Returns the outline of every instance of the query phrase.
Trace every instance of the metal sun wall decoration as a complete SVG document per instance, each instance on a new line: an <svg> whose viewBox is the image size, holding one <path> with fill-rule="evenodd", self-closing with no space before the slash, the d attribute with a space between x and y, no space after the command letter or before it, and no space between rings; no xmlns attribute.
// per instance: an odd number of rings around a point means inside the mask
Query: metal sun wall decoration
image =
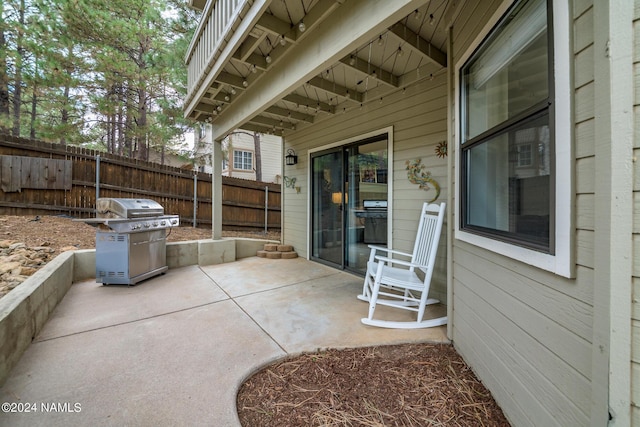
<svg viewBox="0 0 640 427"><path fill-rule="evenodd" d="M448 154L448 146L447 141L442 141L437 144L435 151L436 155L440 158L445 158Z"/></svg>
<svg viewBox="0 0 640 427"><path fill-rule="evenodd" d="M435 196L429 203L433 202L438 199L441 190L437 181L432 178L431 172L425 170L425 165L421 164L422 159L418 159L411 161L407 160L406 163L407 176L410 183L419 185L419 188L429 192L430 188L429 184L434 188L436 192Z"/></svg>

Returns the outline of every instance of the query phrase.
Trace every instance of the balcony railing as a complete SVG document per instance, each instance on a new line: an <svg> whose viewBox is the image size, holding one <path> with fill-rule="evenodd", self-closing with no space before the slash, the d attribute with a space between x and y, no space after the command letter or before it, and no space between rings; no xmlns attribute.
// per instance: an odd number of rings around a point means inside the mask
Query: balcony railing
<svg viewBox="0 0 640 427"><path fill-rule="evenodd" d="M187 92L187 100L192 97L194 90L197 90L201 81L205 76L216 56L220 52L221 44L236 19L237 19L245 0L209 0L203 12L201 21L194 35L186 55L185 60L188 69Z"/></svg>

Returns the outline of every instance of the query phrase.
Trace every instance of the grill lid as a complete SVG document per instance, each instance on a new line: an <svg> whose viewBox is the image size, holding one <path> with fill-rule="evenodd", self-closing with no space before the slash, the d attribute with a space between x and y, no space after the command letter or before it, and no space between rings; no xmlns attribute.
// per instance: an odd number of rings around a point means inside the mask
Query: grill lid
<svg viewBox="0 0 640 427"><path fill-rule="evenodd" d="M154 200L146 199L120 198L99 198L96 202L96 218L135 218L160 216L164 214L164 210L162 206Z"/></svg>
<svg viewBox="0 0 640 427"><path fill-rule="evenodd" d="M386 210L388 206L388 202L385 200L364 200L363 203L363 207L366 209L379 209Z"/></svg>

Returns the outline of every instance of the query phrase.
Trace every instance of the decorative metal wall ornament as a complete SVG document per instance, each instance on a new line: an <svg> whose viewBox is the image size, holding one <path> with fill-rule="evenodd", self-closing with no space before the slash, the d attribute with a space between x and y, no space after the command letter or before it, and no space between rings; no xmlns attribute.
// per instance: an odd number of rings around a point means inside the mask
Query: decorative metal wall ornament
<svg viewBox="0 0 640 427"><path fill-rule="evenodd" d="M296 190L296 193L300 193L301 189L301 187L295 185L298 178L294 177L290 177L284 176L283 180L286 188L291 188Z"/></svg>
<svg viewBox="0 0 640 427"><path fill-rule="evenodd" d="M436 147L435 150L436 155L440 158L445 158L448 154L448 145L446 140L439 142Z"/></svg>
<svg viewBox="0 0 640 427"><path fill-rule="evenodd" d="M419 188L429 192L430 188L429 184L435 189L436 193L434 198L428 201L433 202L438 199L441 190L437 181L432 178L431 172L425 170L425 165L421 164L421 159L417 159L412 161L407 160L406 163L407 176L410 183L419 185Z"/></svg>
<svg viewBox="0 0 640 427"><path fill-rule="evenodd" d="M295 188L295 184L297 180L297 178L293 177L284 176L284 183L286 188Z"/></svg>

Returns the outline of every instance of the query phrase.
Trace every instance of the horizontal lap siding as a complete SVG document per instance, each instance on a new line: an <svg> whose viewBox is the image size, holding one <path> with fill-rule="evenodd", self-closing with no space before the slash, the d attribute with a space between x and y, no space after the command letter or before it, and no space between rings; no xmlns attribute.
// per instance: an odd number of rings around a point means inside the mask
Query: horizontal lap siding
<svg viewBox="0 0 640 427"><path fill-rule="evenodd" d="M360 108L337 114L318 123L285 136L285 147L293 147L299 157L297 166L285 166L284 176L296 178L296 185L302 190L298 194L295 189L283 188L285 200L284 234L286 243L294 245L301 254L307 254L308 188L308 150L333 144L393 125L393 225L393 247L400 250L410 251L413 246L421 204L435 197L435 190L424 191L408 181L405 161L420 159L442 188L437 203L447 201L447 159L437 157L435 150L438 143L447 139L447 88L446 73L435 73L433 80L427 79L388 96L379 101L366 103ZM442 236L434 278L434 294L440 298L446 298L446 239Z"/></svg>
<svg viewBox="0 0 640 427"><path fill-rule="evenodd" d="M632 337L631 383L632 387L631 396L632 426L640 426L640 298L637 297L640 293L640 161L634 161L633 206L633 256L634 262L633 269ZM634 47L633 51L635 96L634 103L635 132L634 137L634 159L640 158L640 123L640 4L640 0L636 0L634 14Z"/></svg>
<svg viewBox="0 0 640 427"><path fill-rule="evenodd" d="M453 335L454 345L489 389L513 425L578 426L589 425L591 395L593 316L594 216L594 153L593 16L590 2L581 0L573 3L573 51L575 55L574 82L576 177L576 279L570 280L454 239L453 244ZM501 2L486 1L465 5L453 26L454 65L460 60Z"/></svg>

